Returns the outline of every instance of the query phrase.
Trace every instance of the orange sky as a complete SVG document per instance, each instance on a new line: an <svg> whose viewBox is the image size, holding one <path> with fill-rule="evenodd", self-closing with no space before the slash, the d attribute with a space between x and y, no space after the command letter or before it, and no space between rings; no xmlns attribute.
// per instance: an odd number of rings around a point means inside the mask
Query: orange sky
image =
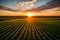
<svg viewBox="0 0 60 40"><path fill-rule="evenodd" d="M55 11L60 8L59 7L57 8L55 8L42 11L38 12L26 12L27 13L19 12L15 12L3 10L0 10L0 16L27 16L28 13L34 14L32 15L35 16L60 16L60 9L59 11Z"/></svg>

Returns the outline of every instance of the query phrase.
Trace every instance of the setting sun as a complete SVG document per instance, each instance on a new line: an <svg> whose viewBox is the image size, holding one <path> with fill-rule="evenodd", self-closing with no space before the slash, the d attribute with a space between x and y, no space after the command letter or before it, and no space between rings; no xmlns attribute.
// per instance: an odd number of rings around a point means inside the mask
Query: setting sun
<svg viewBox="0 0 60 40"><path fill-rule="evenodd" d="M34 16L33 13L29 12L26 14L29 18L30 17Z"/></svg>

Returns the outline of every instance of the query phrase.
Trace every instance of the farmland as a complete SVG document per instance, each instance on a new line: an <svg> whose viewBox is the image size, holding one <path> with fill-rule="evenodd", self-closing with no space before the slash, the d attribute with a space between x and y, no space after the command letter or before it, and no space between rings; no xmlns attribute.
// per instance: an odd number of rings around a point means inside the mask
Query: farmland
<svg viewBox="0 0 60 40"><path fill-rule="evenodd" d="M0 40L60 40L60 17L34 17L36 18L32 17L16 17L18 18L14 17L7 17L3 18L5 17L0 17Z"/></svg>

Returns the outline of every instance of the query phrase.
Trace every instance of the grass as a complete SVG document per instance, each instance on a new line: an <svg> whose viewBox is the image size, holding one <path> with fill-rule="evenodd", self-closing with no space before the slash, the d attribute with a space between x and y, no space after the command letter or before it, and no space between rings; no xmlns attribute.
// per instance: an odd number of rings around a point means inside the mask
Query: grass
<svg viewBox="0 0 60 40"><path fill-rule="evenodd" d="M13 17L12 19L12 17L8 17L9 19L2 17L0 17L1 18L0 21L0 40L59 40L60 38L60 18L58 17L39 17L33 18L35 17L31 18L22 18L18 17L20 18L16 17L18 18ZM4 19L3 20L3 18L4 18Z"/></svg>

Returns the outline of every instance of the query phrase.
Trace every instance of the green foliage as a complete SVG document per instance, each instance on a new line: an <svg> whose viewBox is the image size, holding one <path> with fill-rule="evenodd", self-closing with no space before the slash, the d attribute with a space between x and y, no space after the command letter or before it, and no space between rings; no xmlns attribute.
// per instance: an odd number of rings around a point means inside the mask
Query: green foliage
<svg viewBox="0 0 60 40"><path fill-rule="evenodd" d="M31 20L30 19L31 22L26 21L24 18L20 19L22 18L18 19L15 19L11 20L13 19L0 21L0 40L59 40L60 38L60 19L58 18L33 18L35 19L34 22ZM6 19L5 17L4 19Z"/></svg>

